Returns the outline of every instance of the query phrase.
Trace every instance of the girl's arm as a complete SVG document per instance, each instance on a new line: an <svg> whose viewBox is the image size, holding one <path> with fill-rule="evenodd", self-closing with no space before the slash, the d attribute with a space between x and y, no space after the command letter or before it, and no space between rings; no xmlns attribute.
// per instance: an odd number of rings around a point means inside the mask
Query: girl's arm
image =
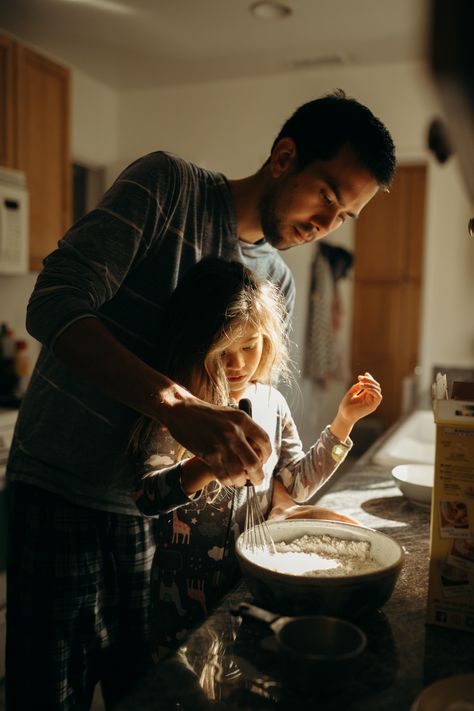
<svg viewBox="0 0 474 711"><path fill-rule="evenodd" d="M307 501L328 478L333 474L344 459L352 446L349 435L355 422L376 409L382 398L380 386L369 373L357 377L359 381L350 388L341 401L336 416L330 426L325 428L317 441L305 455L294 421L287 410L283 428L280 457L276 470L276 474L293 499L300 502Z"/></svg>
<svg viewBox="0 0 474 711"><path fill-rule="evenodd" d="M173 455L177 445L167 433L162 433L157 450L151 455L144 454L138 458L137 467L138 472L131 495L142 514L149 516L154 516L171 511L199 498L203 488L215 478L211 471L203 461L193 456L175 463Z"/></svg>
<svg viewBox="0 0 474 711"><path fill-rule="evenodd" d="M195 494L203 489L208 484L216 478L204 461L196 457L192 457L182 463L181 484L183 491L189 496Z"/></svg>
<svg viewBox="0 0 474 711"><path fill-rule="evenodd" d="M352 442L348 437L344 443L333 435L329 425L325 428L318 439L309 451L305 454L294 423L290 415L285 421L280 458L274 473L282 483L293 500L297 502L304 502L313 496L320 487L336 470L340 464L346 457L352 446Z"/></svg>
<svg viewBox="0 0 474 711"><path fill-rule="evenodd" d="M356 422L374 411L379 405L382 399L381 388L379 383L368 372L358 376L358 382L351 386L340 402L336 416L330 426L332 434L340 440L345 441L351 432L353 427Z"/></svg>

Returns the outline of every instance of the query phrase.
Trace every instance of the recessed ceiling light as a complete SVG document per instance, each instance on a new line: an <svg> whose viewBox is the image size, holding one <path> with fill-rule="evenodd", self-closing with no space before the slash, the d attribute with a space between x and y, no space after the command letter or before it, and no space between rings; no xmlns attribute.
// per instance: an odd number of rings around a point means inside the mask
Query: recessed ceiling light
<svg viewBox="0 0 474 711"><path fill-rule="evenodd" d="M68 2L72 4L84 5L85 6L102 11L121 14L135 14L136 10L131 6L116 0L63 0L63 2Z"/></svg>
<svg viewBox="0 0 474 711"><path fill-rule="evenodd" d="M298 58L292 61L292 66L297 69L302 68L316 68L326 66L346 64L350 61L347 56L342 54L335 54L331 55L322 55L311 57Z"/></svg>
<svg viewBox="0 0 474 711"><path fill-rule="evenodd" d="M292 12L292 9L286 5L275 2L267 1L262 1L252 4L249 9L254 15L260 19L268 20L279 19L289 16Z"/></svg>

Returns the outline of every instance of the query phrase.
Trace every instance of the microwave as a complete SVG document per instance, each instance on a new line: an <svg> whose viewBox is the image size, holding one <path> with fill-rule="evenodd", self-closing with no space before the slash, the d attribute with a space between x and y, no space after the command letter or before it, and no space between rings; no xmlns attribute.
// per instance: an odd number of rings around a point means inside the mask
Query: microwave
<svg viewBox="0 0 474 711"><path fill-rule="evenodd" d="M25 173L21 171L0 167L0 274L9 275L24 274L28 273L28 251L29 199Z"/></svg>

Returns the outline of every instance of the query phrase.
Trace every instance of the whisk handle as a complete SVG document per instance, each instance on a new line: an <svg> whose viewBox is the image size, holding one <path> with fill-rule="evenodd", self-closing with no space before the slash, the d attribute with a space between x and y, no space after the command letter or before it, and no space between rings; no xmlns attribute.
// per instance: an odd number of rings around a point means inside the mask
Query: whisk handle
<svg viewBox="0 0 474 711"><path fill-rule="evenodd" d="M249 398L244 398L239 401L239 409L246 413L249 417L252 417L252 404ZM252 486L252 483L250 479L247 479L246 482L245 486Z"/></svg>
<svg viewBox="0 0 474 711"><path fill-rule="evenodd" d="M246 413L249 417L252 417L252 404L249 398L244 398L239 401L239 409Z"/></svg>

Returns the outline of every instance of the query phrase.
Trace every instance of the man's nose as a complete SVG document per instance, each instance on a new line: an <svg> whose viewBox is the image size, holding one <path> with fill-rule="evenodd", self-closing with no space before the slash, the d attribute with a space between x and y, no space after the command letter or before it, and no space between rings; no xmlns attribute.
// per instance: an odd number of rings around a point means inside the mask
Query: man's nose
<svg viewBox="0 0 474 711"><path fill-rule="evenodd" d="M328 208L327 210L320 212L311 219L311 223L313 226L313 232L316 239L319 240L332 232L340 226L341 222L339 219L337 209Z"/></svg>

